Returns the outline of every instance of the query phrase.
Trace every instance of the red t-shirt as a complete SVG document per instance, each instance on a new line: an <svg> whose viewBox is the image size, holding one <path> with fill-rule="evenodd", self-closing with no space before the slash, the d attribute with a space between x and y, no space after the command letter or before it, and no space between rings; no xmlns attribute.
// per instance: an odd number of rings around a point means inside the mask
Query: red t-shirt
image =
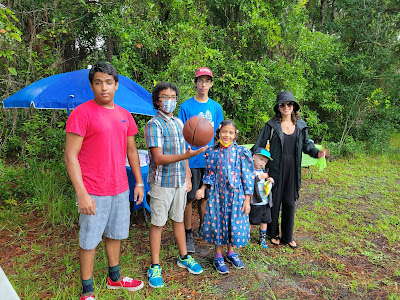
<svg viewBox="0 0 400 300"><path fill-rule="evenodd" d="M67 121L66 128L66 132L76 133L84 138L78 157L82 173L83 182L89 194L100 196L110 196L119 194L125 191L129 188L125 166L126 162L127 144L127 137L134 135L138 132L136 124L131 114L125 109L115 104L113 109L108 109L99 105L94 100L90 100L75 108L71 113Z"/></svg>

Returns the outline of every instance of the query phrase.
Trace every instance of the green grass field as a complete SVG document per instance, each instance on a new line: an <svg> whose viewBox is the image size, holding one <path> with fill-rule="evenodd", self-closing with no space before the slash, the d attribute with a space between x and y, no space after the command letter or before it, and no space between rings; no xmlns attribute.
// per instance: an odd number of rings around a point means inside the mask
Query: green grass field
<svg viewBox="0 0 400 300"><path fill-rule="evenodd" d="M146 272L150 262L150 250L148 240L148 231L144 224L143 212L139 211L133 214L130 236L123 244L121 260L122 274L145 280L145 287L138 292L112 291L106 289L107 263L103 243L98 247L94 273L96 299L400 299L400 209L400 161L381 157L360 156L352 159L339 159L328 163L328 167L321 172L313 168L313 180L307 169L303 169L303 184L297 208L294 237L300 247L295 251L286 246L271 246L266 251L257 245L258 229L253 227L251 243L240 251L246 266L243 270L232 270L228 276L218 275L212 268L213 247L198 239L194 256L203 266L205 272L195 277L176 265L177 252L170 224L166 226L163 237L161 257L165 285L163 289L153 290L147 283ZM81 289L79 274L77 226L68 227L51 224L46 217L46 211L27 211L17 205L1 209L0 218L0 264L19 295L23 299L78 299Z"/></svg>

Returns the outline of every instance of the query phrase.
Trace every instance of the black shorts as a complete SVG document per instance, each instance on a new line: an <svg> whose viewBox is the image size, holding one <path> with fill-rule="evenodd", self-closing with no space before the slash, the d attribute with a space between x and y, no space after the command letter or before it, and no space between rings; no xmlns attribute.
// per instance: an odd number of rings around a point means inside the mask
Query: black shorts
<svg viewBox="0 0 400 300"><path fill-rule="evenodd" d="M192 189L187 195L187 197L189 201L196 198L195 197L196 191L203 185L203 181L202 180L204 175L205 169L206 168L191 168L192 177L191 178L192 185ZM205 193L205 198L208 199L209 197L209 188L206 188Z"/></svg>
<svg viewBox="0 0 400 300"><path fill-rule="evenodd" d="M270 223L272 222L271 213L271 209L268 204L264 205L251 205L251 208L249 216L249 220L251 225L259 225L262 223Z"/></svg>

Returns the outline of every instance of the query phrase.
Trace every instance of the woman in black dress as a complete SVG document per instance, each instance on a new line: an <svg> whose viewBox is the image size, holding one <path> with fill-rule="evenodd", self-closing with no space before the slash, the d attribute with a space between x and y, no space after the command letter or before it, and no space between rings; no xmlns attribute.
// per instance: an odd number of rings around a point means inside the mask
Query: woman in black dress
<svg viewBox="0 0 400 300"><path fill-rule="evenodd" d="M252 151L260 147L264 148L269 144L271 156L274 160L270 160L266 166L269 170L269 175L275 179L276 183L272 190L273 204L271 211L272 222L268 226L268 234L273 245L287 244L293 249L297 248L297 244L293 239L293 233L295 209L295 202L298 198L301 181L301 168L302 152L306 153L315 158L321 158L326 154L324 149L320 151L315 147L313 142L308 139L308 128L306 122L300 119L299 110L299 106L291 92L286 91L278 94L274 108L275 116L266 123L259 135L258 139L252 149ZM279 236L279 216L280 210L282 210L281 221L281 236Z"/></svg>

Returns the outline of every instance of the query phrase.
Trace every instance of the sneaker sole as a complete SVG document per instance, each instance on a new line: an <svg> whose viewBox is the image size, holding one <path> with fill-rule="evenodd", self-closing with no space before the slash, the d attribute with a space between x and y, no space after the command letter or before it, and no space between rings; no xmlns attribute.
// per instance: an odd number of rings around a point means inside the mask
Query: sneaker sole
<svg viewBox="0 0 400 300"><path fill-rule="evenodd" d="M226 256L226 261L231 264L234 268L239 269L243 269L246 267L242 266L237 266L232 262L234 261L232 261L228 258Z"/></svg>
<svg viewBox="0 0 400 300"><path fill-rule="evenodd" d="M153 288L163 288L164 286L165 285L161 285L157 286L153 285L149 282L149 286Z"/></svg>
<svg viewBox="0 0 400 300"><path fill-rule="evenodd" d="M214 268L215 268L218 273L224 275L229 273L229 269L225 272L223 272L217 269L216 265L213 263Z"/></svg>
<svg viewBox="0 0 400 300"><path fill-rule="evenodd" d="M164 284L156 286L150 283L150 280L149 282L149 286L153 288L160 288L164 287ZM150 277L149 272L148 270L147 275L148 279Z"/></svg>
<svg viewBox="0 0 400 300"><path fill-rule="evenodd" d="M136 287L129 287L115 286L111 286L107 284L107 288L113 290L120 289L124 289L128 291L137 291L143 288L144 284L143 281L141 284Z"/></svg>
<svg viewBox="0 0 400 300"><path fill-rule="evenodd" d="M189 273L197 275L202 273L204 271L202 270L198 272L196 272L190 269L190 268L183 264L179 262L179 261L178 259L177 264L178 266L182 268L186 268L187 269Z"/></svg>

